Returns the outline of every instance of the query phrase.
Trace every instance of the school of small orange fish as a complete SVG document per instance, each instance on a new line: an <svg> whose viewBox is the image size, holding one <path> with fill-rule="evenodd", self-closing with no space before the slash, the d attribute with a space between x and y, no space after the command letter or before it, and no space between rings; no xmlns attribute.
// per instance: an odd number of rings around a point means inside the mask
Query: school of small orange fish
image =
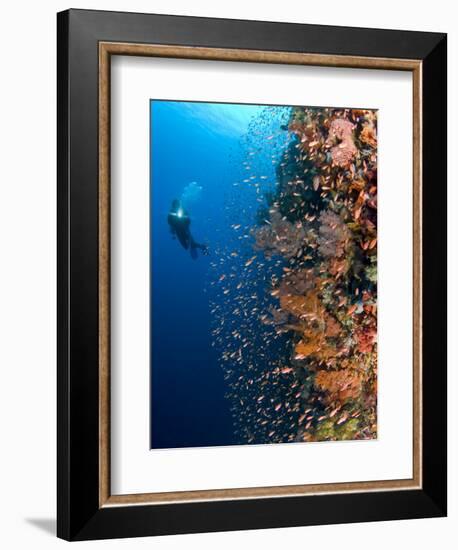
<svg viewBox="0 0 458 550"><path fill-rule="evenodd" d="M253 444L375 438L377 434L377 111L368 110L304 107L266 107L252 124L241 146L243 157L231 195L227 197L227 223L231 228L231 239L216 251L212 261L211 302L213 344L219 354L227 386L236 437L239 442Z"/></svg>

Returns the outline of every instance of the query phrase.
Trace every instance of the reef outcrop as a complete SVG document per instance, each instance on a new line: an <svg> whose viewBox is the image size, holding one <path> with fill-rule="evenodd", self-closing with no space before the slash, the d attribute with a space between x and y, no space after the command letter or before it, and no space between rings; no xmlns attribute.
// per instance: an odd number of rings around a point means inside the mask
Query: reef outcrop
<svg viewBox="0 0 458 550"><path fill-rule="evenodd" d="M295 409L297 413L294 441L310 441L375 438L377 434L376 404L377 396L377 112L371 110L296 107L292 111L287 130L291 136L291 141L277 168L277 188L269 197L258 227L252 231L255 251L261 250L267 258L278 257L283 260L282 274L272 277L268 290L277 303L262 315L262 321L273 325L279 334L287 335L290 348L290 360L277 375L289 376L293 387L297 388Z"/></svg>

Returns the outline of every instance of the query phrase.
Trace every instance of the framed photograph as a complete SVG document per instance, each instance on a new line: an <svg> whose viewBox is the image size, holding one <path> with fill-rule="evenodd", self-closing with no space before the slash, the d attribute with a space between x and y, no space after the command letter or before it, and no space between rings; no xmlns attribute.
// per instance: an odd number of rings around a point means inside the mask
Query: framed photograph
<svg viewBox="0 0 458 550"><path fill-rule="evenodd" d="M58 537L77 540L445 516L446 506L446 44L445 34L78 10L58 13Z"/></svg>

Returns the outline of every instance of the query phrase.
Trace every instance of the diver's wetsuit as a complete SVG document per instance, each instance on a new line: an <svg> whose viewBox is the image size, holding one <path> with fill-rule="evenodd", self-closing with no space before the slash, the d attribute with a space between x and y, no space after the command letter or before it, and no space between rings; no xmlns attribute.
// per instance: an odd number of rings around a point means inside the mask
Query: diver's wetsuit
<svg viewBox="0 0 458 550"><path fill-rule="evenodd" d="M172 234L177 237L180 243L186 250L189 249L193 258L197 258L197 249L200 249L204 254L208 254L208 249L206 245L198 243L194 240L190 231L190 225L191 221L188 214L178 203L178 205L174 202L172 208L168 215L168 221Z"/></svg>

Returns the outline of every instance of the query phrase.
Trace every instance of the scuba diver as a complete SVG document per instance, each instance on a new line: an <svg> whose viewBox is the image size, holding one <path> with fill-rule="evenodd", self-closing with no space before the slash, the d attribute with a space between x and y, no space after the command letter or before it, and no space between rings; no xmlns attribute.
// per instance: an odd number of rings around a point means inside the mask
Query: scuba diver
<svg viewBox="0 0 458 550"><path fill-rule="evenodd" d="M198 255L196 250L200 249L204 255L208 255L208 247L195 241L190 231L190 226L191 220L188 214L182 206L178 199L174 199L168 215L168 221L173 238L178 238L181 245L187 250L189 249L192 258L196 259Z"/></svg>

